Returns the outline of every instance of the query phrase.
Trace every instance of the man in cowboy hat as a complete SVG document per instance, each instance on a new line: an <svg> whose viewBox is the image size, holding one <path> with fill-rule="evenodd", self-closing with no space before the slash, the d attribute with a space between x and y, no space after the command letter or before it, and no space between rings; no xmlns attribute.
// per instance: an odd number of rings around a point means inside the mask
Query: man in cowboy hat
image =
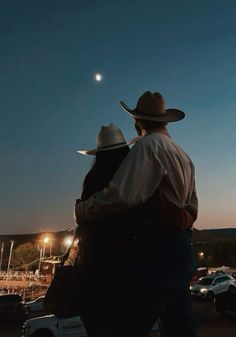
<svg viewBox="0 0 236 337"><path fill-rule="evenodd" d="M191 228L197 217L198 209L198 203L195 185L195 177L194 166L190 158L171 138L166 127L167 123L181 120L186 116L182 111L175 109L166 109L164 99L160 93L147 91L139 98L135 109L128 108L126 104L121 101L122 108L134 118L138 135L143 136L132 148L128 155L107 187L87 200L76 204L75 213L77 223L96 220L108 215L123 212L132 209L143 209L146 214L147 221L143 221L143 231L136 238L135 254L128 258L127 264L131 271L127 281L131 285L121 313L121 319L114 329L112 336L146 336L155 322L159 317L162 337L172 337L178 335L182 337L196 337L195 329L192 314L192 305L189 290L189 283L196 269L195 256L191 239ZM145 211L144 205L148 205Z"/></svg>

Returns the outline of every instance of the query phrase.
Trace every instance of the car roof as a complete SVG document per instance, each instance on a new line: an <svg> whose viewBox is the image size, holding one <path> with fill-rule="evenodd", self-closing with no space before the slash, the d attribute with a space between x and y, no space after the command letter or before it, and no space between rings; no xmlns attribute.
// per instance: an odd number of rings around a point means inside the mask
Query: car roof
<svg viewBox="0 0 236 337"><path fill-rule="evenodd" d="M200 278L201 280L204 279L213 279L216 277L212 275L207 275L205 276L204 276Z"/></svg>
<svg viewBox="0 0 236 337"><path fill-rule="evenodd" d="M27 303L33 303L38 300L40 299L44 299L45 295L41 296L38 297L33 300L27 301Z"/></svg>
<svg viewBox="0 0 236 337"><path fill-rule="evenodd" d="M204 276L200 278L201 280L204 279L215 279L221 277L226 277L231 278L231 275L223 273L218 274L217 272L217 274L213 273L212 273L211 274Z"/></svg>

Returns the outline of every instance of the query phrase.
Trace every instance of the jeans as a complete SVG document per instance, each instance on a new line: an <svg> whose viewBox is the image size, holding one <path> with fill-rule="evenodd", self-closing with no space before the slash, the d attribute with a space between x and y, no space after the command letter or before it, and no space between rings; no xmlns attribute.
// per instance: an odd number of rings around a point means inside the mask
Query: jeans
<svg viewBox="0 0 236 337"><path fill-rule="evenodd" d="M88 308L82 316L89 337L146 337L158 319L162 337L197 337L192 314L192 304L189 289L189 283L196 269L195 253L191 241L191 231L171 234L162 230L152 229L136 239L130 250L112 256L108 256L106 261L102 261L94 275L96 275L96 286L91 285L90 302L88 299Z"/></svg>

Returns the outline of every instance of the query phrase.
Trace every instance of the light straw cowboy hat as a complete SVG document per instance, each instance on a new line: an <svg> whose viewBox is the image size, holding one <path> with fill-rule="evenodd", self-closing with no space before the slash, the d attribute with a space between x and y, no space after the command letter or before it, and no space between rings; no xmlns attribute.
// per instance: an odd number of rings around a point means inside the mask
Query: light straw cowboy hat
<svg viewBox="0 0 236 337"><path fill-rule="evenodd" d="M160 122L172 122L180 120L184 118L185 114L181 110L175 109L165 109L165 103L164 99L160 93L158 92L151 93L150 91L147 91L138 99L137 104L135 109L130 109L122 100L120 103L122 108L127 112L137 119Z"/></svg>
<svg viewBox="0 0 236 337"><path fill-rule="evenodd" d="M99 151L104 151L108 150L117 149L128 145L136 142L140 137L136 137L130 141L128 143L125 139L121 130L111 123L110 125L106 126L101 126L101 128L96 138L96 143L97 147L93 149L89 150L79 150L76 152L82 154L87 155L95 155Z"/></svg>

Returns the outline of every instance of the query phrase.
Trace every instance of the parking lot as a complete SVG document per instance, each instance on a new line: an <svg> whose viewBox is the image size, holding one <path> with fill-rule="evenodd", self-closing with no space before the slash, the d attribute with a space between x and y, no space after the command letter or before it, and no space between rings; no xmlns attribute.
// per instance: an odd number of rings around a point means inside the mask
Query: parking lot
<svg viewBox="0 0 236 337"><path fill-rule="evenodd" d="M197 299L193 301L193 305L194 311L199 337L236 337L236 314L225 318L221 317L218 313L215 312L214 304L215 303L203 300ZM21 326L0 326L0 337L21 337ZM160 335L157 333L152 333L149 337L157 337Z"/></svg>

